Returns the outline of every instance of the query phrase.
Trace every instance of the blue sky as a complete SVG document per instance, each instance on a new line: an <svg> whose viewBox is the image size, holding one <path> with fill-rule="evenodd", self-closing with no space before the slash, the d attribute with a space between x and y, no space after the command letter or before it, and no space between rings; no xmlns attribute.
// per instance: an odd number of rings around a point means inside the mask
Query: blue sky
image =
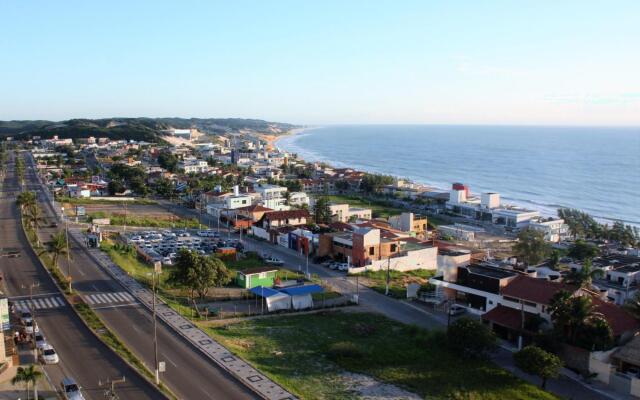
<svg viewBox="0 0 640 400"><path fill-rule="evenodd" d="M0 3L0 119L63 119L77 117L145 116L246 117L307 124L352 123L427 123L640 125L640 1L352 1L104 1L9 1Z"/></svg>

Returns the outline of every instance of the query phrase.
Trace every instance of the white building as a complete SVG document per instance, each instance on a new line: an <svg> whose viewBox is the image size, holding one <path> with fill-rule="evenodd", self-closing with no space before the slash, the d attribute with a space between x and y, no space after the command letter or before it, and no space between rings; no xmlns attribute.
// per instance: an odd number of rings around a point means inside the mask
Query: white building
<svg viewBox="0 0 640 400"><path fill-rule="evenodd" d="M187 161L183 161L178 164L178 169L188 174L191 173L203 173L209 171L209 166L207 162L203 160L189 160Z"/></svg>
<svg viewBox="0 0 640 400"><path fill-rule="evenodd" d="M547 220L539 219L530 221L529 228L539 231L544 233L545 240L551 242L556 243L562 241L570 236L569 230L563 219L553 219Z"/></svg>
<svg viewBox="0 0 640 400"><path fill-rule="evenodd" d="M522 229L527 227L531 220L538 219L541 214L537 211L529 210L519 207L508 205L502 205L500 202L500 194L492 192L483 193L480 198L468 195L468 188L465 186L464 188L454 187L450 192L449 200L446 204L447 210L462 217L503 226L512 229Z"/></svg>
<svg viewBox="0 0 640 400"><path fill-rule="evenodd" d="M261 198L261 202L264 207L270 208L277 211L284 211L289 209L285 195L288 188L275 185L265 184L259 184L254 187L255 192L260 194Z"/></svg>
<svg viewBox="0 0 640 400"><path fill-rule="evenodd" d="M309 205L310 201L309 196L304 192L291 192L289 195L289 205L294 206L296 206Z"/></svg>

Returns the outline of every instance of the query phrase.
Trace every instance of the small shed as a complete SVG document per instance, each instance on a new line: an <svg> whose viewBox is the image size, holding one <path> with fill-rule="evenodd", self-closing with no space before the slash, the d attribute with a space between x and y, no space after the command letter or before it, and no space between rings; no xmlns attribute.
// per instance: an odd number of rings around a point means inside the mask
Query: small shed
<svg viewBox="0 0 640 400"><path fill-rule="evenodd" d="M319 285L315 284L312 285L299 286L293 287L289 287L281 289L280 288L280 292L291 296L291 303L293 308L297 310L311 308L313 307L312 293L320 293L325 290Z"/></svg>
<svg viewBox="0 0 640 400"><path fill-rule="evenodd" d="M252 268L238 271L236 277L236 283L240 288L250 289L259 286L273 287L278 269L271 267L259 267L257 268Z"/></svg>
<svg viewBox="0 0 640 400"><path fill-rule="evenodd" d="M291 308L291 298L289 295L267 287L261 286L257 286L249 290L254 294L263 298L266 303L267 309L270 312L280 310L287 310Z"/></svg>

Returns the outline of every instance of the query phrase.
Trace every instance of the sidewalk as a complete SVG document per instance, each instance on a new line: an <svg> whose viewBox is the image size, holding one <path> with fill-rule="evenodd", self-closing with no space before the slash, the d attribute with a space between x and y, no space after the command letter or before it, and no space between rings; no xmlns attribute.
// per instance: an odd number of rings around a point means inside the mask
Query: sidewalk
<svg viewBox="0 0 640 400"><path fill-rule="evenodd" d="M196 348L205 354L220 367L228 372L245 385L265 399L276 400L295 399L293 395L239 358L213 339L202 330L158 299L156 305L156 312L159 319L192 344ZM89 255L110 275L116 280L145 306L150 309L152 308L152 292L141 285L112 262L109 256L97 249L91 249L85 248ZM83 243L82 233L70 229L69 233L78 243Z"/></svg>

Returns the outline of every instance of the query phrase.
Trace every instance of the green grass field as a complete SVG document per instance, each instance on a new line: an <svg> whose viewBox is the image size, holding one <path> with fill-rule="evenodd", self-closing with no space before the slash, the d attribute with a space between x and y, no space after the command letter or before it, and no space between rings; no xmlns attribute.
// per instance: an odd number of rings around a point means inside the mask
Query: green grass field
<svg viewBox="0 0 640 400"><path fill-rule="evenodd" d="M178 218L170 219L166 218L162 219L158 218L141 217L130 214L126 216L126 225L131 226L165 228L188 228L195 229L200 227L199 221L195 218L187 219ZM109 218L111 226L112 225L120 226L125 225L125 218L124 214L116 213L111 213L100 211L88 213L88 217L92 220L96 218Z"/></svg>
<svg viewBox="0 0 640 400"><path fill-rule="evenodd" d="M303 399L352 399L358 396L346 387L343 373L347 371L371 376L378 380L401 387L427 399L523 400L528 399L555 399L557 398L519 379L489 362L480 360L462 360L450 353L445 344L444 334L438 331L429 332L395 322L377 314L338 312L327 312L315 314L258 319L207 329L211 335L272 379Z"/></svg>

